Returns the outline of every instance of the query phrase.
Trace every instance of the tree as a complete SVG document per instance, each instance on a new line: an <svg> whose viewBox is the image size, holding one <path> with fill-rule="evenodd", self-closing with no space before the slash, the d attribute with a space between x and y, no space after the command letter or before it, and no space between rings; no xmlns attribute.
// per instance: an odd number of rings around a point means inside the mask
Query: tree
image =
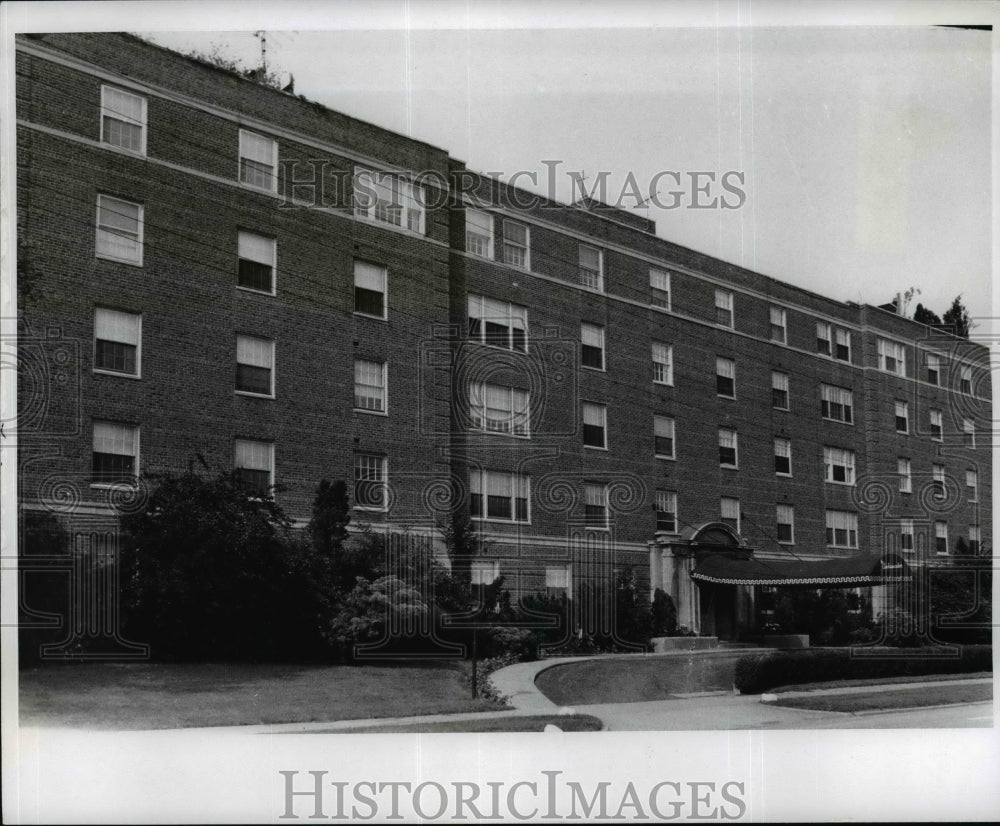
<svg viewBox="0 0 1000 826"><path fill-rule="evenodd" d="M937 314L925 307L920 303L918 303L913 316L913 320L928 325L941 325L941 319Z"/></svg>
<svg viewBox="0 0 1000 826"><path fill-rule="evenodd" d="M954 335L968 339L970 330L972 326L971 317L967 309L961 302L961 295L957 295L950 307L944 314L942 318L943 324L950 326Z"/></svg>
<svg viewBox="0 0 1000 826"><path fill-rule="evenodd" d="M332 483L324 478L318 485L312 508L312 517L308 527L314 546L317 551L331 556L342 547L349 535L347 528L351 518L349 501L346 484L342 479Z"/></svg>

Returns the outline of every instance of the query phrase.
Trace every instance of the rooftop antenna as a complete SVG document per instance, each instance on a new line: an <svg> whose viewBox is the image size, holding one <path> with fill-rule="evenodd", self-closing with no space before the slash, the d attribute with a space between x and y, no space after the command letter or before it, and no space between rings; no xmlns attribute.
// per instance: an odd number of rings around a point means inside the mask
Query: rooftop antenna
<svg viewBox="0 0 1000 826"><path fill-rule="evenodd" d="M262 30L258 30L254 32L254 36L260 40L261 52L261 56L262 74L267 75L266 46L266 31Z"/></svg>

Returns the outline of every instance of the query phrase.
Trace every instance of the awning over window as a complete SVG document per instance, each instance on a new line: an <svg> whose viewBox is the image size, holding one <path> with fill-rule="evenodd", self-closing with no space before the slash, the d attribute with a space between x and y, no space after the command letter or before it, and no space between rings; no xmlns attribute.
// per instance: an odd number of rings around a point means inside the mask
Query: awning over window
<svg viewBox="0 0 1000 826"><path fill-rule="evenodd" d="M904 581L910 579L910 571L903 559L896 554L864 553L846 557L816 561L762 559L743 553L719 550L698 552L696 568L690 576L696 581L715 584L742 585L853 587Z"/></svg>

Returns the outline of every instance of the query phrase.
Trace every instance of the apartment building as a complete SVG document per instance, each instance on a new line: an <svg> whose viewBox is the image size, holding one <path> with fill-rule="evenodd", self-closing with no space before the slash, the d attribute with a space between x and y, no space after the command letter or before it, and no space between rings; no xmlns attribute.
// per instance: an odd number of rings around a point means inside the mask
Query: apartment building
<svg viewBox="0 0 1000 826"><path fill-rule="evenodd" d="M203 464L213 471L238 469L251 486L280 486L276 496L288 513L304 523L320 478L353 480L354 523L438 539L452 509L468 511L486 541L471 567L474 583L502 576L513 591L562 591L630 565L647 585L671 592L686 625L730 638L754 625L754 589L775 581L869 588L888 581L884 553L909 564L947 564L958 544L991 545L991 389L987 348L875 307L841 303L658 238L651 220L597 203L560 204L477 174L444 151L119 33L20 36L17 45L19 271L32 288L20 304L19 491L23 508L56 511L83 530L145 501L140 476Z"/></svg>

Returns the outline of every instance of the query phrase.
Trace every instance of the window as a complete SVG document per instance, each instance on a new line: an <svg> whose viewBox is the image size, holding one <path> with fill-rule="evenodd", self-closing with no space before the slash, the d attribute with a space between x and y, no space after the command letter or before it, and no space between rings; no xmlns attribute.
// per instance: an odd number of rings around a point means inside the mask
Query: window
<svg viewBox="0 0 1000 826"><path fill-rule="evenodd" d="M906 376L905 348L902 344L878 337L877 342L878 363L879 369L900 376Z"/></svg>
<svg viewBox="0 0 1000 826"><path fill-rule="evenodd" d="M897 432L905 434L909 432L908 412L908 403L904 401L895 400L895 427Z"/></svg>
<svg viewBox="0 0 1000 826"><path fill-rule="evenodd" d="M505 263L527 270L530 269L529 227L509 220L504 220L503 224L504 242L504 259Z"/></svg>
<svg viewBox="0 0 1000 826"><path fill-rule="evenodd" d="M657 269L650 269L649 274L651 293L651 305L669 310L671 309L671 275L669 272Z"/></svg>
<svg viewBox="0 0 1000 826"><path fill-rule="evenodd" d="M914 550L914 524L912 519L902 519L900 522L900 547L903 552L908 552L912 553Z"/></svg>
<svg viewBox="0 0 1000 826"><path fill-rule="evenodd" d="M792 476L791 455L791 440L784 438L774 438L774 469L776 474L786 476Z"/></svg>
<svg viewBox="0 0 1000 826"><path fill-rule="evenodd" d="M98 195L97 204L97 220L96 253L98 257L142 266L143 257L143 206L104 195Z"/></svg>
<svg viewBox="0 0 1000 826"><path fill-rule="evenodd" d="M833 510L826 510L826 544L832 547L858 548L858 527L857 514L852 512Z"/></svg>
<svg viewBox="0 0 1000 826"><path fill-rule="evenodd" d="M499 576L499 565L497 561L491 561L475 560L471 562L470 573L471 575L470 584L474 586L489 586L493 584Z"/></svg>
<svg viewBox="0 0 1000 826"><path fill-rule="evenodd" d="M571 570L569 565L561 565L557 566L545 566L545 585L548 596L558 596L562 595L569 596L570 592L571 578Z"/></svg>
<svg viewBox="0 0 1000 826"><path fill-rule="evenodd" d="M656 527L657 532L678 533L677 501L677 494L673 491L658 489L655 493Z"/></svg>
<svg viewBox="0 0 1000 826"><path fill-rule="evenodd" d="M530 400L528 391L505 386L474 382L470 384L470 408L473 429L493 433L501 433L529 437Z"/></svg>
<svg viewBox="0 0 1000 826"><path fill-rule="evenodd" d="M824 447L824 456L825 478L826 482L848 485L853 485L855 478L855 451L832 447Z"/></svg>
<svg viewBox="0 0 1000 826"><path fill-rule="evenodd" d="M780 308L770 307L770 340L782 343L786 343L787 329L787 320L786 311Z"/></svg>
<svg viewBox="0 0 1000 826"><path fill-rule="evenodd" d="M978 554L980 549L981 535L979 525L969 525L968 545L968 549L971 554Z"/></svg>
<svg viewBox="0 0 1000 826"><path fill-rule="evenodd" d="M931 439L935 441L943 441L943 433L942 412L939 410L931 409L929 414L930 416L930 429Z"/></svg>
<svg viewBox="0 0 1000 826"><path fill-rule="evenodd" d="M582 366L599 370L604 370L604 327L587 323L581 323L581 330L582 347L581 358Z"/></svg>
<svg viewBox="0 0 1000 826"><path fill-rule="evenodd" d="M789 505L777 504L776 510L777 541L782 544L794 544L794 507Z"/></svg>
<svg viewBox="0 0 1000 826"><path fill-rule="evenodd" d="M969 468L966 472L966 484L967 498L969 502L978 502L978 471Z"/></svg>
<svg viewBox="0 0 1000 826"><path fill-rule="evenodd" d="M723 326L733 328L733 296L732 292L716 289L715 294L716 322Z"/></svg>
<svg viewBox="0 0 1000 826"><path fill-rule="evenodd" d="M493 259L493 217L489 213L467 208L465 212L466 224L466 251L473 255L489 259Z"/></svg>
<svg viewBox="0 0 1000 826"><path fill-rule="evenodd" d="M853 423L853 395L851 390L824 384L821 387L821 415L825 419L847 423Z"/></svg>
<svg viewBox="0 0 1000 826"><path fill-rule="evenodd" d="M246 490L257 493L265 493L274 485L273 474L273 443L264 441L236 439L234 445L234 468L237 479Z"/></svg>
<svg viewBox="0 0 1000 826"><path fill-rule="evenodd" d="M788 374L776 371L772 371L772 406L777 409L789 410L789 378Z"/></svg>
<svg viewBox="0 0 1000 826"><path fill-rule="evenodd" d="M969 419L963 419L963 434L965 447L974 448L976 447L975 431L975 426L973 421Z"/></svg>
<svg viewBox="0 0 1000 826"><path fill-rule="evenodd" d="M375 454L355 453L354 466L355 492L355 504L357 508L380 511L386 511L388 506L386 484L386 457Z"/></svg>
<svg viewBox="0 0 1000 826"><path fill-rule="evenodd" d="M94 369L126 375L140 376L141 315L102 308L95 308L94 328L95 332Z"/></svg>
<svg viewBox="0 0 1000 826"><path fill-rule="evenodd" d="M653 380L655 384L673 385L672 362L672 347L658 342L652 342L652 349L653 373Z"/></svg>
<svg viewBox="0 0 1000 826"><path fill-rule="evenodd" d="M384 362L356 359L354 363L354 408L363 411L386 412L387 408L386 389L386 366Z"/></svg>
<svg viewBox="0 0 1000 826"><path fill-rule="evenodd" d="M420 189L409 182L388 173L381 173L356 168L353 182L354 190L354 208L355 214L422 234L424 230L424 201Z"/></svg>
<svg viewBox="0 0 1000 826"><path fill-rule="evenodd" d="M940 385L940 374L941 360L939 356L935 354L929 353L926 356L927 382L934 385Z"/></svg>
<svg viewBox="0 0 1000 826"><path fill-rule="evenodd" d="M112 485L118 483L134 483L137 475L138 467L139 429L135 426L106 421L94 420L93 425L92 485Z"/></svg>
<svg viewBox="0 0 1000 826"><path fill-rule="evenodd" d="M972 395L972 370L971 366L962 366L960 374L960 393L967 395Z"/></svg>
<svg viewBox="0 0 1000 826"><path fill-rule="evenodd" d="M587 527L603 529L608 527L607 486L600 483L584 482L584 507L585 523Z"/></svg>
<svg viewBox="0 0 1000 826"><path fill-rule="evenodd" d="M719 428L718 437L720 460L720 466L728 468L738 468L738 446L737 431L729 428Z"/></svg>
<svg viewBox="0 0 1000 826"><path fill-rule="evenodd" d="M834 358L849 362L851 359L851 341L850 332L841 328L835 328L835 341Z"/></svg>
<svg viewBox="0 0 1000 826"><path fill-rule="evenodd" d="M491 471L472 471L470 478L470 489L471 493L470 512L471 518L524 523L529 523L530 477L511 473Z"/></svg>
<svg viewBox="0 0 1000 826"><path fill-rule="evenodd" d="M527 352L527 308L517 305L470 294L468 301L469 329L470 339L493 346Z"/></svg>
<svg viewBox="0 0 1000 826"><path fill-rule="evenodd" d="M274 342L267 339L237 334L236 345L236 392L273 397Z"/></svg>
<svg viewBox="0 0 1000 826"><path fill-rule="evenodd" d="M276 246L275 240L247 232L239 231L238 236L238 269L237 286L246 289L273 294L275 290Z"/></svg>
<svg viewBox="0 0 1000 826"><path fill-rule="evenodd" d="M274 193L277 189L277 173L278 145L275 140L241 129L239 133L239 179L243 184Z"/></svg>
<svg viewBox="0 0 1000 826"><path fill-rule="evenodd" d="M595 248L581 244L579 248L579 266L580 284L602 292L603 290L602 252Z"/></svg>
<svg viewBox="0 0 1000 826"><path fill-rule="evenodd" d="M735 398L735 362L729 358L717 357L716 362L717 395L729 398Z"/></svg>
<svg viewBox="0 0 1000 826"><path fill-rule="evenodd" d="M145 154L146 142L147 102L145 98L111 86L101 86L101 142L141 154Z"/></svg>
<svg viewBox="0 0 1000 826"><path fill-rule="evenodd" d="M675 459L675 422L673 418L656 415L654 419L654 453L657 458Z"/></svg>
<svg viewBox="0 0 1000 826"><path fill-rule="evenodd" d="M817 346L817 352L823 355L832 356L832 352L831 325L825 322L817 322L816 326Z"/></svg>
<svg viewBox="0 0 1000 826"><path fill-rule="evenodd" d="M386 292L387 270L383 267L356 260L354 264L355 302L355 313L380 318L386 318Z"/></svg>
<svg viewBox="0 0 1000 826"><path fill-rule="evenodd" d="M897 463L899 482L899 492L904 493L912 493L911 459L899 456Z"/></svg>
<svg viewBox="0 0 1000 826"><path fill-rule="evenodd" d="M583 428L583 441L585 446L601 448L607 448L606 433L606 406L598 404L584 402L582 406Z"/></svg>
<svg viewBox="0 0 1000 826"><path fill-rule="evenodd" d="M946 495L945 466L938 464L932 464L932 483L933 487L932 494L936 500L944 500Z"/></svg>
<svg viewBox="0 0 1000 826"><path fill-rule="evenodd" d="M732 528L738 533L740 532L740 503L739 499L727 497L722 497L720 503L721 517L721 521Z"/></svg>
<svg viewBox="0 0 1000 826"><path fill-rule="evenodd" d="M944 555L948 554L948 530L946 521L935 521L935 550L938 555Z"/></svg>

